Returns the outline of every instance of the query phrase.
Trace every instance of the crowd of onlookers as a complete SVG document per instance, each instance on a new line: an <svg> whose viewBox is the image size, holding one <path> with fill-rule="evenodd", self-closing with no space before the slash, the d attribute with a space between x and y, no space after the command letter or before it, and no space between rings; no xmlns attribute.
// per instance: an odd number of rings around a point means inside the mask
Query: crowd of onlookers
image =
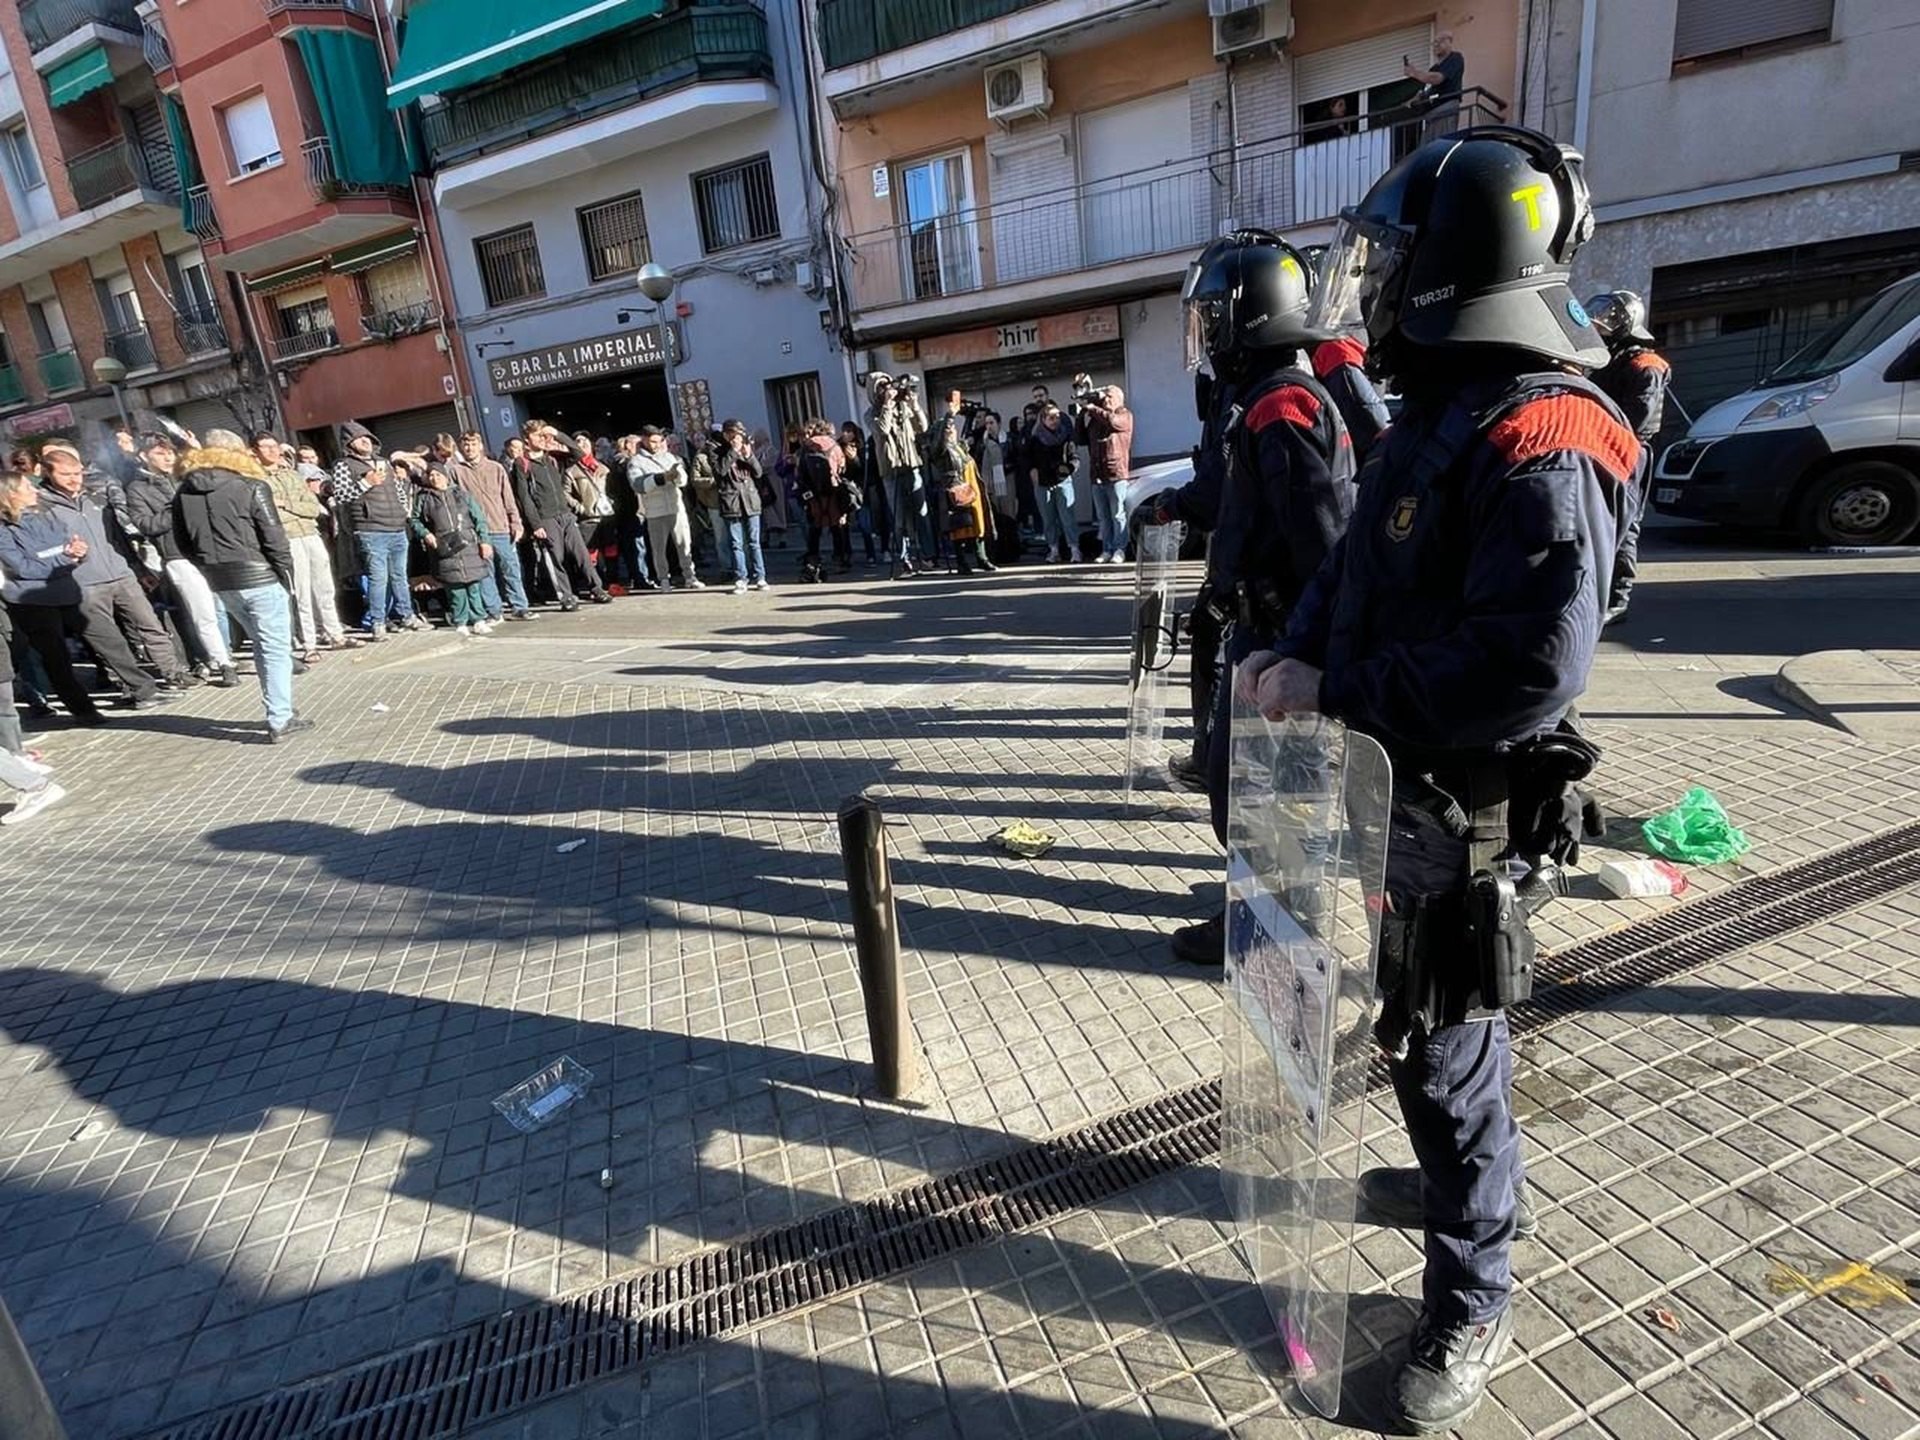
<svg viewBox="0 0 1920 1440"><path fill-rule="evenodd" d="M733 419L690 444L651 425L623 437L595 437L531 419L494 457L480 434L439 435L430 447L386 450L367 426L349 422L331 467L311 447L213 429L203 441L175 427L116 432L113 445L89 457L64 438L13 452L0 491L0 575L6 644L0 651L0 783L18 797L0 824L18 823L61 797L41 756L25 744L20 711L88 727L106 723L105 703L151 711L195 685L236 686L244 650L260 684L268 738L278 744L311 727L294 707L292 681L326 656L440 621L461 637L487 637L498 624L531 621L540 603L568 612L636 592L728 585L738 594L770 587L766 552L804 546L797 577L805 582L884 563L896 578L936 564L960 573L993 569L1042 545L1048 559L1118 559L1125 547L1125 490L1132 422L1119 389L1079 381L1068 413L1041 388L1004 434L999 415L953 391L930 420L911 381L875 375L864 425L814 419L793 428L778 446ZM1084 446L1093 493L1093 536L1083 537L1074 516L1074 479Z"/></svg>

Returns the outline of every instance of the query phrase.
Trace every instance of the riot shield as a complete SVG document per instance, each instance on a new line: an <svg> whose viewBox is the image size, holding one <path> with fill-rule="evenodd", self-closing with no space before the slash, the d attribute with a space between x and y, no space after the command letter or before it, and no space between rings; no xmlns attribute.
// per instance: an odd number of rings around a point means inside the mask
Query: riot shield
<svg viewBox="0 0 1920 1440"><path fill-rule="evenodd" d="M1371 1059L1379 898L1384 892L1391 767L1379 744L1321 716L1302 716L1269 723L1236 695L1231 724L1221 1177L1244 1257L1277 1323L1300 1390L1314 1409L1331 1418L1339 1408L1367 1069Z"/></svg>
<svg viewBox="0 0 1920 1440"><path fill-rule="evenodd" d="M1165 773L1163 739L1168 705L1173 701L1167 673L1177 647L1178 619L1175 603L1175 575L1186 527L1180 522L1142 527L1138 533L1133 620L1130 647L1127 736L1124 782L1125 797L1131 801L1137 789L1151 788Z"/></svg>

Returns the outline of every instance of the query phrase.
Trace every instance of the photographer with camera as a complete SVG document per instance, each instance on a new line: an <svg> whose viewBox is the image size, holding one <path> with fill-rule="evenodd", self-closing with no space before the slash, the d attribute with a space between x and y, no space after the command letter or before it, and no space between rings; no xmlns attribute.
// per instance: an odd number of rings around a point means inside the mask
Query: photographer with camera
<svg viewBox="0 0 1920 1440"><path fill-rule="evenodd" d="M1026 438L1026 459L1037 490L1049 555L1064 565L1075 561L1078 535L1074 514L1075 494L1073 480L1078 461L1074 443L1074 427L1055 401L1048 400Z"/></svg>
<svg viewBox="0 0 1920 1440"><path fill-rule="evenodd" d="M643 514L662 593L672 590L675 569L683 586L692 589L706 588L697 575L692 553L691 528L682 493L691 484L683 462L667 448L665 431L649 424L634 439L635 447L626 462L626 475Z"/></svg>
<svg viewBox="0 0 1920 1440"><path fill-rule="evenodd" d="M733 558L735 594L768 589L762 548L763 466L756 455L743 422L729 418L721 429L726 448L717 461L716 473L720 507Z"/></svg>
<svg viewBox="0 0 1920 1440"><path fill-rule="evenodd" d="M1113 384L1093 390L1088 376L1076 376L1075 395L1081 399L1076 418L1077 438L1088 447L1089 467L1096 530L1102 545L1101 563L1116 563L1124 557L1127 541L1126 508L1134 419L1120 387ZM1084 393L1081 382L1089 387Z"/></svg>
<svg viewBox="0 0 1920 1440"><path fill-rule="evenodd" d="M897 382L885 372L874 372L868 379L873 400L866 414L876 469L885 478L889 510L892 522L894 566L892 578L915 574L912 557L912 536L926 510L919 445L929 426L913 376L904 376Z"/></svg>

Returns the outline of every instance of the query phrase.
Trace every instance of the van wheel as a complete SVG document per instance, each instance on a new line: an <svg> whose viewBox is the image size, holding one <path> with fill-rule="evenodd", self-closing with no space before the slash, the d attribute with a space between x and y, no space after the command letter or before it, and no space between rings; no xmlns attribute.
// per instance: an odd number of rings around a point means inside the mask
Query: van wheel
<svg viewBox="0 0 1920 1440"><path fill-rule="evenodd" d="M1840 546L1879 546L1897 544L1920 524L1920 479L1898 464L1881 461L1865 461L1842 465L1817 480L1801 504L1798 528L1813 544Z"/></svg>

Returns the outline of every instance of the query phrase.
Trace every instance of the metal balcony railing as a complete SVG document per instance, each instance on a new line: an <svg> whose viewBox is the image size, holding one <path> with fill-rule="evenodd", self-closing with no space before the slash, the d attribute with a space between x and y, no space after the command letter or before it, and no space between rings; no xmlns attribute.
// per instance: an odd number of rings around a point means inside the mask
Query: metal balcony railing
<svg viewBox="0 0 1920 1440"><path fill-rule="evenodd" d="M230 346L223 322L217 313L209 313L183 308L174 316L173 325L175 337L183 353L191 357L226 351Z"/></svg>
<svg viewBox="0 0 1920 1440"><path fill-rule="evenodd" d="M508 80L454 94L420 114L426 142L437 164L445 166L547 134L661 94L708 80L773 77L765 17L758 4L702 2L515 71Z"/></svg>
<svg viewBox="0 0 1920 1440"><path fill-rule="evenodd" d="M21 0L19 11L22 24L31 48L35 51L45 49L70 34L90 24L96 24L134 34L141 33L142 23L136 11L137 0Z"/></svg>
<svg viewBox="0 0 1920 1440"><path fill-rule="evenodd" d="M371 18L373 14L373 0L263 0L264 11L270 16L287 11L299 11L303 10L344 12Z"/></svg>
<svg viewBox="0 0 1920 1440"><path fill-rule="evenodd" d="M271 342L275 358L279 360L298 359L338 347L340 343L336 327L329 325L308 331L276 338Z"/></svg>
<svg viewBox="0 0 1920 1440"><path fill-rule="evenodd" d="M155 368L158 362L151 336L144 324L116 331L108 331L104 337L105 347L108 354L133 371Z"/></svg>
<svg viewBox="0 0 1920 1440"><path fill-rule="evenodd" d="M1040 197L962 208L849 237L854 309L868 310L974 292L1136 260L1195 252L1228 224L1279 230L1331 219L1362 198L1376 179L1427 138L1496 119L1506 109L1503 100L1474 89L1456 107L1394 110L1360 120L1338 122Z"/></svg>
<svg viewBox="0 0 1920 1440"><path fill-rule="evenodd" d="M76 351L69 346L42 354L38 358L38 367L42 382L49 394L57 394L83 388L85 383L80 360Z"/></svg>
<svg viewBox="0 0 1920 1440"><path fill-rule="evenodd" d="M0 366L0 405L15 404L26 400L27 394L23 377L15 365L9 363Z"/></svg>
<svg viewBox="0 0 1920 1440"><path fill-rule="evenodd" d="M1039 4L1044 0L819 0L818 10L822 53L826 67L832 69L856 63L973 25L999 19Z"/></svg>
<svg viewBox="0 0 1920 1440"><path fill-rule="evenodd" d="M219 239L223 233L220 221L212 201L209 187L203 184L191 188L186 194L187 227L196 237L204 240Z"/></svg>
<svg viewBox="0 0 1920 1440"><path fill-rule="evenodd" d="M404 193L404 187L380 184L366 184L341 180L335 163L331 141L327 136L307 138L302 144L301 149L310 188L317 199L330 200L345 195L370 195Z"/></svg>
<svg viewBox="0 0 1920 1440"><path fill-rule="evenodd" d="M158 11L141 15L143 54L149 68L157 72L173 68L174 63L168 38L162 19Z"/></svg>
<svg viewBox="0 0 1920 1440"><path fill-rule="evenodd" d="M362 313L362 329L372 338L395 339L422 331L438 323L441 317L440 306L431 299L413 304L384 310L369 310Z"/></svg>
<svg viewBox="0 0 1920 1440"><path fill-rule="evenodd" d="M120 137L65 161L73 196L81 208L90 209L117 197L144 188L154 187L154 174L171 174L171 157L150 156L140 145Z"/></svg>

